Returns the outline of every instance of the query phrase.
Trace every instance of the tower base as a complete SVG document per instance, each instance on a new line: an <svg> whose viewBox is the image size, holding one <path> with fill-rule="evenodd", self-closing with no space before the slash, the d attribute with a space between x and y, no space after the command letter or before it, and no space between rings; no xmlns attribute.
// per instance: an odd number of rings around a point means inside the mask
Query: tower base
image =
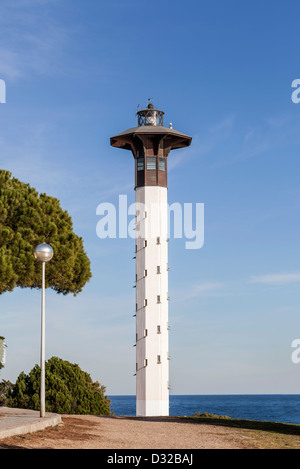
<svg viewBox="0 0 300 469"><path fill-rule="evenodd" d="M169 400L137 400L136 403L136 416L143 416L148 417L153 416L169 416Z"/></svg>

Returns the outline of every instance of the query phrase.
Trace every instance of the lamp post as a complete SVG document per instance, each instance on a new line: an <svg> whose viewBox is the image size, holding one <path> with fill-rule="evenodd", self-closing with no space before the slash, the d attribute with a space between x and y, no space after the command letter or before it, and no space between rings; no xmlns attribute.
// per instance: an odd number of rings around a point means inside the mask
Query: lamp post
<svg viewBox="0 0 300 469"><path fill-rule="evenodd" d="M49 245L45 243L42 243L35 248L34 255L36 260L42 262L42 290L41 313L41 375L40 398L40 417L43 418L45 417L45 264L51 260L53 256L53 248Z"/></svg>

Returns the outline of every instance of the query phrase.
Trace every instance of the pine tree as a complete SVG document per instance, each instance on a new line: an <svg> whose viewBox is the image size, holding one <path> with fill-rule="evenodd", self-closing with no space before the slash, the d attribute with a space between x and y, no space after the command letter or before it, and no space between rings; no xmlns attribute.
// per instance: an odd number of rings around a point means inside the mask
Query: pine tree
<svg viewBox="0 0 300 469"><path fill-rule="evenodd" d="M82 239L73 233L73 226L71 218L67 212L62 210L59 200L43 193L39 194L35 189L13 177L10 172L0 169L0 294L18 287L41 288L41 264L34 259L34 248L39 244L44 242L50 244L54 250L54 256L47 266L46 287L51 287L58 293L67 294L71 292L75 295L79 293L91 277L90 262L84 250Z"/></svg>

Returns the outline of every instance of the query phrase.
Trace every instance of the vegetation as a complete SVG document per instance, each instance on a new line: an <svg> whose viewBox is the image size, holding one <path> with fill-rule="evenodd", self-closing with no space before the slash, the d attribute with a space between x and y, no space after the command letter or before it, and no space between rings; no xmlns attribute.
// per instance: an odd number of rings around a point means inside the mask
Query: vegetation
<svg viewBox="0 0 300 469"><path fill-rule="evenodd" d="M277 422L267 421L262 421L243 419L236 419L226 416L221 415L221 416L216 415L207 413L202 413L196 412L194 416L188 417L183 417L186 419L193 419L194 422L200 423L211 424L217 426L222 426L249 429L259 430L266 431L273 431L279 433L284 433L292 435L300 435L300 424L293 424Z"/></svg>
<svg viewBox="0 0 300 469"><path fill-rule="evenodd" d="M267 421L262 421L242 419L235 419L227 416L196 412L192 417L180 417L186 421L191 421L197 424L201 424L210 425L214 427L229 427L241 430L240 436L244 437L243 443L245 448L254 449L300 449L300 425L295 424Z"/></svg>
<svg viewBox="0 0 300 469"><path fill-rule="evenodd" d="M110 415L110 401L105 394L105 387L100 385L98 382L93 382L89 374L82 371L77 364L73 364L53 356L45 365L46 411L56 413L73 414ZM7 402L10 407L38 410L40 409L40 368L37 364L27 376L23 371L17 379L16 383L11 391Z"/></svg>
<svg viewBox="0 0 300 469"><path fill-rule="evenodd" d="M8 406L8 397L11 392L13 388L13 384L9 381L3 380L0 383L0 406Z"/></svg>
<svg viewBox="0 0 300 469"><path fill-rule="evenodd" d="M220 419L229 419L231 418L225 415L220 415L220 416L210 413L205 412L203 413L197 412L193 415L196 417L207 418L213 419L211 418Z"/></svg>
<svg viewBox="0 0 300 469"><path fill-rule="evenodd" d="M71 292L75 295L80 292L91 276L90 262L84 250L82 239L73 233L73 227L71 218L66 211L62 210L58 199L37 192L34 188L11 177L11 173L0 169L0 294L18 287L41 288L41 264L34 259L34 247L43 242L50 244L54 250L54 257L47 266L46 287L51 287L58 293L67 294Z"/></svg>

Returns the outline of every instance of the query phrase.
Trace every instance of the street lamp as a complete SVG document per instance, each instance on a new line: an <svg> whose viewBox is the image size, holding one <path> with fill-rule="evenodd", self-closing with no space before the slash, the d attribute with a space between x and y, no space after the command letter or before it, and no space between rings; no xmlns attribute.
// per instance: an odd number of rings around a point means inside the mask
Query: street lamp
<svg viewBox="0 0 300 469"><path fill-rule="evenodd" d="M53 256L53 248L49 245L45 243L42 243L35 248L34 253L35 259L42 262L42 291L41 314L41 376L40 399L40 417L45 418L45 263L50 261Z"/></svg>

